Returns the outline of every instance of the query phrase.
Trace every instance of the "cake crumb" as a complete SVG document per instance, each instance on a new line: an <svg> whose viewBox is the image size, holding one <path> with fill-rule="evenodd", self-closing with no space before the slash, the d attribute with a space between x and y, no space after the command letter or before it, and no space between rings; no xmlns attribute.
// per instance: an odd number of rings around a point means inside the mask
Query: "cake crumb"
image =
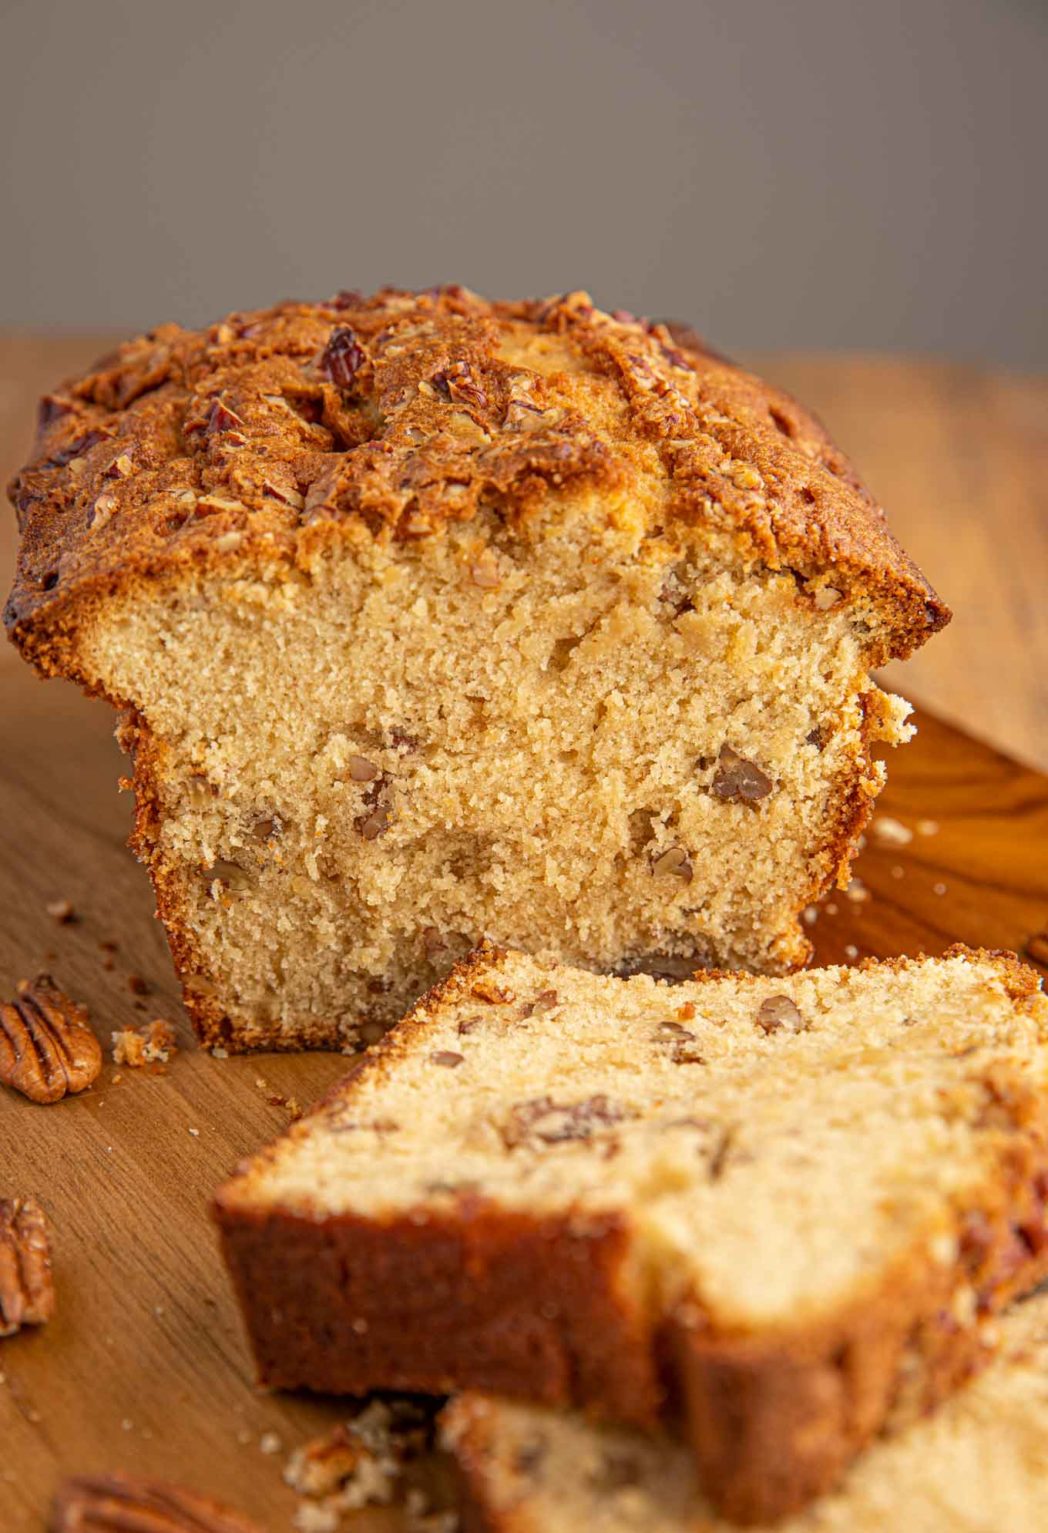
<svg viewBox="0 0 1048 1533"><path fill-rule="evenodd" d="M282 1441L279 1435L273 1431L268 1431L261 1434L259 1441L259 1447L262 1454L271 1455L279 1453L282 1447Z"/></svg>
<svg viewBox="0 0 1048 1533"><path fill-rule="evenodd" d="M341 1522L340 1514L337 1508L325 1504L313 1502L301 1502L293 1515L292 1524L297 1533L337 1533Z"/></svg>
<svg viewBox="0 0 1048 1533"><path fill-rule="evenodd" d="M905 869L900 865L897 864L892 866L890 871L892 878L899 880L905 877Z"/></svg>
<svg viewBox="0 0 1048 1533"><path fill-rule="evenodd" d="M818 918L818 910L816 906L812 905L807 905L802 914L802 918L805 924L809 926L814 925Z"/></svg>
<svg viewBox="0 0 1048 1533"><path fill-rule="evenodd" d="M913 831L899 820L889 815L877 815L872 822L872 829L878 840L891 845L907 845L913 838Z"/></svg>
<svg viewBox="0 0 1048 1533"><path fill-rule="evenodd" d="M187 1131L191 1136L196 1137L200 1137L200 1131L198 1128L190 1126Z"/></svg>
<svg viewBox="0 0 1048 1533"><path fill-rule="evenodd" d="M932 836L938 833L940 828L939 822L928 818L923 818L918 820L916 829L921 836Z"/></svg>
<svg viewBox="0 0 1048 1533"><path fill-rule="evenodd" d="M847 944L844 949L845 956L852 962L859 957L859 950L857 946L853 944Z"/></svg>
<svg viewBox="0 0 1048 1533"><path fill-rule="evenodd" d="M127 978L128 987L136 996L143 996L149 993L150 987L147 981L140 975L136 973L130 973Z"/></svg>
<svg viewBox="0 0 1048 1533"><path fill-rule="evenodd" d="M946 883L940 881L935 883L933 886L933 893L939 896L944 896L947 892L947 887Z"/></svg>
<svg viewBox="0 0 1048 1533"><path fill-rule="evenodd" d="M67 899L59 899L46 903L46 913L59 924L70 924L76 920L76 913L72 902Z"/></svg>
<svg viewBox="0 0 1048 1533"><path fill-rule="evenodd" d="M869 890L860 878L852 877L845 890L846 898L855 903L862 903L869 899L870 895Z"/></svg>
<svg viewBox="0 0 1048 1533"><path fill-rule="evenodd" d="M139 1028L129 1027L111 1032L111 1038L114 1064L138 1068L151 1064L168 1063L172 1055L177 1052L175 1027L168 1020L157 1018Z"/></svg>

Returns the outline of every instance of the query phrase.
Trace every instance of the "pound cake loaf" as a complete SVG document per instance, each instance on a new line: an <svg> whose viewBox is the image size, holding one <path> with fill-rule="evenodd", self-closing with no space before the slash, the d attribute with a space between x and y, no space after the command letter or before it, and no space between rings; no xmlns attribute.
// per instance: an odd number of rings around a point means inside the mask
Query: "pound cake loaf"
<svg viewBox="0 0 1048 1533"><path fill-rule="evenodd" d="M809 955L798 914L846 870L883 773L870 748L905 738L905 706L873 685L870 668L909 652L946 621L947 611L893 540L878 509L819 426L789 399L664 327L598 311L584 295L495 305L457 287L416 294L392 290L234 315L199 333L163 325L44 398L36 454L12 485L23 541L7 619L12 639L45 675L70 675L123 710L122 742L135 758L136 850L149 866L190 1012L204 1040L225 1047L347 1046L373 1040L483 936L603 971L689 973L701 963L785 972Z"/></svg>
<svg viewBox="0 0 1048 1533"><path fill-rule="evenodd" d="M896 1408L929 1408L977 1365L994 1312L1048 1274L1048 1006L1036 976L1011 956L956 950L943 957L813 971L784 979L710 974L685 984L602 977L509 952L484 951L460 966L368 1054L317 1111L240 1169L215 1201L222 1238L263 1383L359 1395L375 1387L440 1394L468 1388L588 1410L640 1426L682 1421L712 1504L737 1521L783 1516L827 1489Z"/></svg>
<svg viewBox="0 0 1048 1533"><path fill-rule="evenodd" d="M1048 1295L1039 1295L1015 1307L999 1323L999 1355L990 1366L932 1416L877 1444L854 1466L841 1488L808 1510L775 1526L779 1533L1042 1533L1048 1522ZM729 1533L701 1493L688 1453L666 1439L588 1425L582 1418L483 1396L462 1396L444 1410L443 1439L460 1467L464 1533Z"/></svg>

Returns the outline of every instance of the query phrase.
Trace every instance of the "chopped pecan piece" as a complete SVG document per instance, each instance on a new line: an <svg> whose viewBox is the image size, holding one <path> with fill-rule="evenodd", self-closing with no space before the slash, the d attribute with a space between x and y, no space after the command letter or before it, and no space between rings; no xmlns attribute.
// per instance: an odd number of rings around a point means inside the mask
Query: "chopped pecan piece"
<svg viewBox="0 0 1048 1533"><path fill-rule="evenodd" d="M736 802L755 805L769 795L773 788L772 779L754 762L740 755L728 744L724 742L719 752L717 769L711 785L711 791L717 797L727 802Z"/></svg>
<svg viewBox="0 0 1048 1533"><path fill-rule="evenodd" d="M693 877L693 867L686 850L680 846L674 845L665 850L653 860L651 866L652 874L657 877L673 876L689 884Z"/></svg>
<svg viewBox="0 0 1048 1533"><path fill-rule="evenodd" d="M0 1199L0 1337L13 1335L22 1325L46 1323L54 1312L54 1292L47 1221L42 1209L33 1198Z"/></svg>
<svg viewBox="0 0 1048 1533"><path fill-rule="evenodd" d="M507 1004L512 1002L515 998L514 992L506 987L499 985L494 978L488 975L482 975L474 981L471 992L474 997L490 1004Z"/></svg>
<svg viewBox="0 0 1048 1533"><path fill-rule="evenodd" d="M634 1115L628 1108L612 1101L605 1095L599 1094L590 1098L568 1104L559 1104L549 1097L533 1099L515 1105L502 1132L503 1140L509 1149L529 1140L550 1144L589 1140L602 1130L625 1121Z"/></svg>
<svg viewBox="0 0 1048 1533"><path fill-rule="evenodd" d="M796 1033L804 1031L807 1025L795 1003L789 997L780 994L768 997L761 1004L757 1011L756 1020L758 1027L767 1034L786 1028Z"/></svg>
<svg viewBox="0 0 1048 1533"><path fill-rule="evenodd" d="M340 326L333 330L320 360L320 371L342 392L352 392L356 376L366 361L366 355L353 330L347 326Z"/></svg>
<svg viewBox="0 0 1048 1533"><path fill-rule="evenodd" d="M36 1103L52 1103L71 1093L83 1091L96 1080L102 1065L101 1046L88 1024L86 1009L61 992L49 976L41 974L33 983L21 982L16 1000L0 1005L0 1082L14 1088Z"/></svg>
<svg viewBox="0 0 1048 1533"><path fill-rule="evenodd" d="M48 1526L50 1533L222 1533L258 1533L257 1525L212 1499L170 1484L139 1479L121 1474L73 1477L62 1482L54 1498Z"/></svg>

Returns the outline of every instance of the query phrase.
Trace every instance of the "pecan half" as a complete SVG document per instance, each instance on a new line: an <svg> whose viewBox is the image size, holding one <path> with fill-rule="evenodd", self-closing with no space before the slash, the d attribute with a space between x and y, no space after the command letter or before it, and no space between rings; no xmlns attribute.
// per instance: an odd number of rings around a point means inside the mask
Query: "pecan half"
<svg viewBox="0 0 1048 1533"><path fill-rule="evenodd" d="M24 1325L46 1323L54 1313L54 1289L52 1275L50 1245L46 1217L38 1203L32 1198L0 1199L0 1337L12 1335Z"/></svg>
<svg viewBox="0 0 1048 1533"><path fill-rule="evenodd" d="M71 1477L62 1483L55 1495L48 1525L49 1533L138 1533L236 1533L258 1533L257 1525L217 1501L174 1485L138 1479L121 1474Z"/></svg>
<svg viewBox="0 0 1048 1533"><path fill-rule="evenodd" d="M55 1102L69 1093L81 1092L92 1084L101 1070L102 1052L98 1040L88 1024L86 1009L61 992L49 976L40 974L34 982L21 981L15 1001L0 1004L0 1082L14 1088L34 1102L42 1104Z"/></svg>

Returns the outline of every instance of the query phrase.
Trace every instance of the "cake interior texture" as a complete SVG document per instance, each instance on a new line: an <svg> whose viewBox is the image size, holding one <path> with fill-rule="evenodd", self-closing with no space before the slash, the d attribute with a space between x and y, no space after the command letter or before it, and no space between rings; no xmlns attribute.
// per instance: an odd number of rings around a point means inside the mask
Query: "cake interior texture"
<svg viewBox="0 0 1048 1533"><path fill-rule="evenodd" d="M817 609L790 574L732 569L707 538L676 550L645 543L640 526L594 514L549 517L530 529L526 551L490 517L409 548L338 547L312 569L165 585L109 602L80 635L86 668L135 708L141 849L154 870L162 909L177 909L181 960L196 1001L220 994L247 1041L369 1042L484 935L599 970L650 964L680 975L706 963L786 970L807 954L797 912L832 882L883 778L870 744L905 738L905 707L869 682L851 613Z"/></svg>
<svg viewBox="0 0 1048 1533"><path fill-rule="evenodd" d="M601 978L518 954L493 955L478 974L468 965L434 1005L424 1001L331 1101L254 1161L222 1194L226 1207L259 1205L312 1218L356 1214L380 1222L404 1211L454 1209L465 1194L534 1216L619 1214L637 1236L624 1279L643 1302L663 1312L684 1300L723 1332L800 1326L882 1284L886 1270L917 1248L944 1267L953 1264L965 1205L999 1179L1025 1129L1038 1145L1048 1117L1048 1004L1031 974L1018 1002L1011 970L993 959L959 953L942 959L811 971L784 979L713 977L672 987L644 975L625 980Z"/></svg>
<svg viewBox="0 0 1048 1533"><path fill-rule="evenodd" d="M1048 1005L1035 975L1007 956L967 952L774 978L713 974L676 986L642 975L616 980L494 949L463 964L370 1052L316 1112L243 1166L217 1196L216 1215L264 1382L329 1391L473 1389L568 1405L637 1425L680 1421L721 1513L749 1523L796 1510L830 1486L888 1419L934 1406L982 1360L1000 1307L1048 1274Z"/></svg>
<svg viewBox="0 0 1048 1533"><path fill-rule="evenodd" d="M1000 1320L999 1350L994 1362L935 1414L878 1443L854 1465L840 1489L797 1516L774 1524L783 1533L1032 1533L1048 1525L1048 1297L1042 1293L1018 1305ZM577 1415L554 1413L503 1399L469 1396L453 1401L442 1418L445 1442L460 1464L467 1510L463 1525L471 1533L574 1533L583 1528L605 1533L727 1533L731 1525L718 1518L699 1488L690 1455L667 1439L593 1426Z"/></svg>

